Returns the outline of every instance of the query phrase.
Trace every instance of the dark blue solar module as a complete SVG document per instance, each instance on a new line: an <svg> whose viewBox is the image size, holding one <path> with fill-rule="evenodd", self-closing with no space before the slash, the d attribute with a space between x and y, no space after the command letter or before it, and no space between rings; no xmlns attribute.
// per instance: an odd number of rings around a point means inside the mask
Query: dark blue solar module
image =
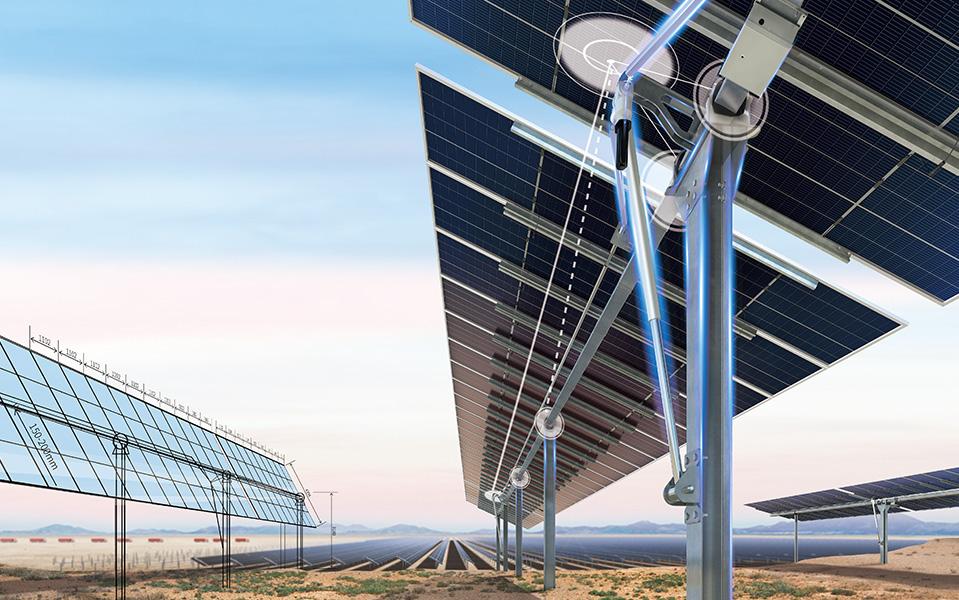
<svg viewBox="0 0 959 600"><path fill-rule="evenodd" d="M377 539L355 542L339 543L332 547L334 570L353 568L360 568L364 565L369 569L379 568L399 560L396 567L407 567L422 558L438 543L442 546L441 540L431 537ZM297 565L296 548L279 549L230 554L233 565L246 568L285 566L289 567ZM321 568L330 566L331 547L327 545L303 547L303 563L306 568ZM194 557L194 561L205 567L219 566L223 560L219 554L205 557Z"/></svg>
<svg viewBox="0 0 959 600"><path fill-rule="evenodd" d="M628 568L640 565L686 565L685 535L660 534L654 535L628 535L556 536L556 556L560 568L584 568L597 569ZM760 536L734 535L732 539L734 562L738 566L761 565L793 561L793 544L791 539L780 536ZM874 551L876 540L841 536L827 537L806 539L800 547L800 559L830 556L863 554ZM524 538L523 559L537 569L541 565L543 542L541 535L527 533ZM495 537L483 536L469 539L470 543L491 560L495 553ZM891 550L921 543L922 539L906 540L890 540ZM514 544L510 539L509 554L515 556Z"/></svg>
<svg viewBox="0 0 959 600"><path fill-rule="evenodd" d="M591 295L594 303L575 340L586 340L600 308L607 302L626 261L611 240L619 224L610 183L587 172L576 187L579 164L530 144L511 131L517 119L425 71L419 74L439 256L468 500L489 508L481 492L491 487L540 312L542 317L512 435L513 442L504 464L507 471L513 466L551 379L561 386L566 372L556 370ZM737 413L748 409L895 330L900 323L820 281L814 290L737 250L735 282L737 314L735 402ZM664 454L663 425L652 395L648 339L635 295L623 309L565 410L567 429L558 451L560 476L559 508L566 507ZM685 311L682 292L684 264L681 234L668 234L659 251L665 280L677 290L664 296L673 384L683 390L685 383ZM526 505L527 526L537 524L540 494L533 490ZM544 292L555 262L552 291L544 307ZM686 406L677 396L677 413L682 417ZM558 240L564 225L568 225L562 248ZM543 468L534 461L532 473Z"/></svg>
<svg viewBox="0 0 959 600"><path fill-rule="evenodd" d="M750 144L740 188L745 195L841 245L855 255L943 303L959 294L959 239L955 207L959 201L959 177L909 153L907 149L784 80L775 79L769 89L770 107L765 127ZM932 35L872 0L807 0L805 7L811 14L801 29L797 45L937 125L959 132L959 116L947 123L959 106L959 53L935 35L953 39L957 11L951 7L928 8L925 3L893 2L905 15L934 30ZM595 11L624 15L653 28L664 15L640 1L630 6L610 0L578 0L565 4L556 0L462 0L452 3L435 0L410 0L414 21L592 113L601 106L600 98L569 77L556 61L554 36L566 19ZM726 48L688 27L672 44L679 66L675 91L690 98L693 83L705 66L726 56ZM534 185L528 168L515 181L501 180L485 186L512 199ZM660 148L667 144L653 126L644 128L644 138ZM727 0L722 3L744 15L752 3L746 0ZM536 152L531 144L513 139L516 153ZM492 117L494 128L504 121Z"/></svg>
<svg viewBox="0 0 959 600"><path fill-rule="evenodd" d="M936 124L944 122L959 106L959 52L948 36L954 34L955 11L948 15L943 11L928 12L930 2L901 2L908 10L891 5L899 10L900 14L874 0L805 0L802 7L810 14L797 36L797 46ZM744 16L752 5L751 0L717 0ZM920 16L933 25L923 24ZM945 33L936 30L941 24Z"/></svg>
<svg viewBox="0 0 959 600"><path fill-rule="evenodd" d="M959 468L953 468L855 485L746 504L763 512L792 518L792 511L804 511L796 515L801 520L814 520L871 514L875 511L871 501L887 499L932 492L957 491L955 495L899 501L890 511L897 512L926 510L959 506Z"/></svg>

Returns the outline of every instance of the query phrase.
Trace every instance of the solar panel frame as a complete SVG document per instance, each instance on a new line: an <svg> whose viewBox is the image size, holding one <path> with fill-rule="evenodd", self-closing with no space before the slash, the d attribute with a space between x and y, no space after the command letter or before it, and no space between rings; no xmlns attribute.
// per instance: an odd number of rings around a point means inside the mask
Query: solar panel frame
<svg viewBox="0 0 959 600"><path fill-rule="evenodd" d="M803 5L808 15L796 39L796 46L831 65L868 87L916 113L931 122L939 123L949 121L959 108L959 47L937 40L935 30L928 30L879 2L872 0L806 0ZM744 17L752 4L752 0L718 0L722 4ZM933 81L923 75L936 76Z"/></svg>
<svg viewBox="0 0 959 600"><path fill-rule="evenodd" d="M959 467L841 487L769 500L754 502L746 505L768 514L807 521L872 514L875 510L874 502L896 500L895 504L890 507L890 512L904 512L959 507ZM908 498L915 495L956 491L954 495L939 497L924 497Z"/></svg>
<svg viewBox="0 0 959 600"><path fill-rule="evenodd" d="M222 502L213 491L211 476L230 475L232 492L230 515L289 524L301 523L295 498L298 491L285 467L270 457L126 392L6 338L0 339L0 482L109 497L116 496L118 474L114 457L114 438L118 433L128 437L127 500L223 514ZM315 522L307 510L302 515L304 526L315 527Z"/></svg>
<svg viewBox="0 0 959 600"><path fill-rule="evenodd" d="M445 308L467 500L490 512L493 508L480 492L491 488L509 416L495 406L505 399L511 408L518 386L490 385L517 380L523 364L504 351L511 343L524 359L543 298L542 288L558 242L505 216L504 207L522 211L555 225L564 211L558 205L539 213L539 197L561 198L554 185L563 177L561 160L537 148L538 156L513 131L513 124L532 125L424 68L417 67L424 108L424 136ZM584 448L575 433L558 445L559 471L558 506L560 510L665 453L664 432L660 421L631 420L621 436L627 443ZM585 377L611 383L626 400L641 405L651 397L646 353L639 344L642 320L634 298L605 339L596 358L587 369ZM557 280L566 283L574 257L577 271L597 253L614 251L609 239L616 226L597 216L616 214L603 204L612 202L611 194L593 180L590 211L575 211L576 222L586 219L578 258L561 253ZM571 295L565 303L553 297L547 302L534 357L552 359L560 329L578 321L590 281L584 275L585 288L574 279L562 293ZM615 414L616 403L602 405L603 394L591 394L581 381L568 407L571 418L566 432L589 419L585 406ZM448 123L436 128L447 133L456 129L461 138L431 142L431 129L438 119L426 104L428 92L448 102L434 113L460 125L453 129ZM822 283L818 287L889 321L889 328L858 349L876 342L904 326L900 321ZM551 371L532 362L523 393L540 398ZM535 476L524 509L526 527L540 522L540 484ZM738 262L767 277L751 286L758 295L780 274L742 254ZM766 338L738 339L737 354L747 355L752 344L760 356L771 356L771 349L782 350ZM742 382L737 384L737 409L742 413L766 398ZM476 154L437 162L436 147L445 151L453 147L469 148ZM619 274L608 273L594 304L601 307ZM775 386L778 394L820 369L810 362L809 371ZM531 406L517 409L523 436L531 425ZM682 361L672 363L676 389L685 389ZM480 173L477 167L480 155L487 165L502 165L503 174ZM521 158L551 165L549 173L530 171ZM681 357L686 333L675 329L673 351ZM576 342L581 343L591 330L593 318L587 318ZM684 423L685 401L677 395L675 410ZM674 280L682 286L682 264L671 268ZM457 97L467 102L460 115L451 108ZM491 131L513 139L481 140ZM530 470L535 473L542 469L542 458L537 455ZM476 179L495 185L501 194L481 185ZM476 116L477 123L458 121L468 114ZM621 380L624 365L636 373ZM509 156L509 161L496 154L496 147ZM477 140L460 139L474 131ZM595 279L596 267L584 270ZM545 179L555 188L546 193ZM525 176L507 175L511 168ZM680 304L671 312L683 315ZM509 448L507 457L520 457ZM523 177L534 179L533 185L527 185ZM756 299L745 297L743 307ZM566 378L559 372L557 386ZM514 432L514 444L523 440ZM805 361L799 353L790 358ZM523 181L517 188L512 179Z"/></svg>
<svg viewBox="0 0 959 600"><path fill-rule="evenodd" d="M944 304L959 296L959 254L942 250L935 241L959 232L959 223L952 223L953 214L941 225L946 233L924 238L911 229L910 220L887 219L872 212L865 200L913 154L903 147L782 79L775 79L769 89L774 108L762 133L752 141L741 184L741 192L823 237L826 242L842 245L853 255L932 300ZM410 0L410 20L515 76L527 78L564 100L591 111L596 97L556 68L551 45L533 41L559 28L551 0L523 4L525 12L542 12L537 28L507 20L514 3L490 0L462 0L451 8L431 0ZM722 59L727 48L688 28L673 43L680 61L681 79L694 80L707 58ZM606 0L571 2L563 17L598 11L627 14L648 23L660 22L663 14L644 3L633 6ZM513 42L502 37L511 31L516 37L551 60L538 59L518 45L511 50L516 56L502 57ZM440 14L445 29L433 27L423 15L431 10ZM942 169L926 174L929 179L936 175L959 184L959 177ZM553 63L552 77L529 67L538 60L543 71L549 62ZM648 142L658 143L653 128L643 128ZM689 85L681 80L675 88L689 97ZM824 148L839 148L842 156L838 159ZM497 30L488 29L480 36L480 28L495 22ZM907 196L915 206L922 206L923 200ZM959 194L950 188L949 197L959 202ZM458 14L467 12L476 18L464 19ZM483 45L476 41L481 37L489 38ZM881 237L874 242L869 232Z"/></svg>

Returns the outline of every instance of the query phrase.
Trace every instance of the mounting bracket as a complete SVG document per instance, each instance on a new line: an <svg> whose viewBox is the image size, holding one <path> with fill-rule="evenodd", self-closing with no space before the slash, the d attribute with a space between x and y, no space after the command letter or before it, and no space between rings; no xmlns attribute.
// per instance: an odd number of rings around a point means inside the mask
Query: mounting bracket
<svg viewBox="0 0 959 600"><path fill-rule="evenodd" d="M664 130L671 141L685 151L691 150L695 144L696 133L700 128L700 119L694 107L686 99L669 88L651 78L644 77L637 80L634 87L634 101L647 110L654 116ZM691 119L691 125L685 128L680 125L673 114L673 110Z"/></svg>
<svg viewBox="0 0 959 600"><path fill-rule="evenodd" d="M695 450L685 455L685 467L678 481L674 483L671 479L664 488L663 496L667 504L674 506L700 507L701 498L699 484L697 479L699 471L698 467L700 460L700 450Z"/></svg>

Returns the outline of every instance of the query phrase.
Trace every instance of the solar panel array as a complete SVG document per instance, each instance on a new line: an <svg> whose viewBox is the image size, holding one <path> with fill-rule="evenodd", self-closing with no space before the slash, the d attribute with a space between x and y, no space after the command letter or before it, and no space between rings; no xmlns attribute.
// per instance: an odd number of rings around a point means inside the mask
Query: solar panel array
<svg viewBox="0 0 959 600"><path fill-rule="evenodd" d="M768 120L758 137L751 140L740 188L741 193L846 249L941 303L953 299L959 291L959 177L779 77L769 87L770 106ZM811 15L801 29L796 45L952 134L959 132L959 52L956 45L957 10L951 3L907 1L880 3L869 0L807 0L805 7ZM602 101L567 75L555 58L556 35L570 18L596 12L627 16L653 28L665 15L643 2L625 3L614 0L459 0L453 3L436 0L411 0L412 20L558 97L592 113ZM696 78L706 66L725 57L727 48L689 27L673 43L679 66L675 91L690 99ZM656 125L647 124L643 131L648 142L661 148L668 146ZM749 0L725 0L721 3L744 16L753 2Z"/></svg>
<svg viewBox="0 0 959 600"><path fill-rule="evenodd" d="M533 417L554 377L556 393L626 264L626 253L610 243L618 224L611 184L587 171L577 185L579 163L549 152L514 133L514 126L533 127L423 69L419 79L453 381L467 499L487 511L492 509L482 492L492 488L517 395L520 400L498 482L502 486L511 468L521 459ZM739 414L897 329L902 324L821 281L813 290L742 252L737 252L735 284L736 316L735 405ZM559 511L666 453L663 420L655 408L644 315L634 295L620 314L563 412L568 426L557 448L557 507ZM670 233L664 240L659 258L665 280L664 302L669 324L671 383L676 390L685 390L685 327L683 243L681 233ZM533 476L523 521L529 528L541 520L542 476ZM566 220L569 224L541 322L537 324ZM677 422L685 424L685 397L676 395ZM584 310L589 313L574 341L570 338ZM531 474L543 473L542 456L533 461ZM533 350L522 391L519 386L532 344ZM569 343L574 343L566 364L559 364Z"/></svg>
<svg viewBox="0 0 959 600"><path fill-rule="evenodd" d="M832 489L747 504L755 509L777 516L792 518L794 511L805 511L796 514L799 520L806 521L873 514L874 509L870 501L932 492L957 491L955 495L899 501L889 512L904 512L959 507L959 467Z"/></svg>
<svg viewBox="0 0 959 600"><path fill-rule="evenodd" d="M226 473L231 479L230 515L291 524L300 523L300 514L294 497L297 491L284 464L154 405L6 339L0 339L0 481L110 497L116 496L117 473L113 439L119 433L129 440L126 481L128 499L201 511L224 512L219 477ZM303 512L303 525L314 526L309 512Z"/></svg>

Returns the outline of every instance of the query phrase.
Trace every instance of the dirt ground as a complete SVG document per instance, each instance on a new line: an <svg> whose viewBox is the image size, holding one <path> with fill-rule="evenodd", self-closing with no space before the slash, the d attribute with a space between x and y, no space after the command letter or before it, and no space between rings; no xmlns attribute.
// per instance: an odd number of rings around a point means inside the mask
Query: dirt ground
<svg viewBox="0 0 959 600"><path fill-rule="evenodd" d="M424 571L319 573L290 570L236 572L232 591L220 591L218 573L187 571L177 575L136 573L127 598L144 600L298 598L379 598L395 600L481 598L485 599L612 600L679 600L685 597L683 569L663 567L608 571L567 571L558 573L556 590L543 594L541 574L532 571L524 580L492 572L454 572ZM876 555L809 560L803 563L758 569L736 569L736 598L809 598L818 599L842 597L878 600L925 599L959 600L959 539L933 541L891 553L889 566L875 566ZM112 579L97 579L92 574L44 578L42 572L5 569L0 577L0 596L37 600L113 598Z"/></svg>

